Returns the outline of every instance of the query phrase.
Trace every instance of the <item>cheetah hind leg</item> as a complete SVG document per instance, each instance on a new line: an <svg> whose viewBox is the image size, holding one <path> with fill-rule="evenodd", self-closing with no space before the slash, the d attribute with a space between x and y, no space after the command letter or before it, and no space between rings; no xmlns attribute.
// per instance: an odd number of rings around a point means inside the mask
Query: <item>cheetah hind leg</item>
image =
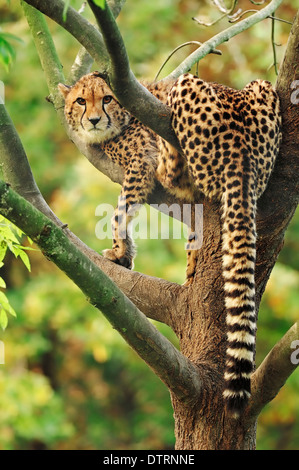
<svg viewBox="0 0 299 470"><path fill-rule="evenodd" d="M192 285L195 276L198 257L198 252L199 254L198 248L197 250L195 246L196 240L196 236L194 232L190 232L188 238L188 243L186 244L187 256L186 278L186 279L183 285L188 286Z"/></svg>
<svg viewBox="0 0 299 470"><path fill-rule="evenodd" d="M185 163L181 156L176 149L172 147L169 143L160 138L159 141L159 156L158 165L156 173L157 178L164 187L170 189L174 189L178 186L178 182L182 176L182 170Z"/></svg>
<svg viewBox="0 0 299 470"><path fill-rule="evenodd" d="M193 283L196 272L197 264L199 255L199 251L202 246L203 237L202 216L202 209L197 210L199 206L192 204L191 209L191 213L184 215L191 218L184 221L188 227L188 241L185 247L187 255L186 279L183 285L185 286L189 286Z"/></svg>

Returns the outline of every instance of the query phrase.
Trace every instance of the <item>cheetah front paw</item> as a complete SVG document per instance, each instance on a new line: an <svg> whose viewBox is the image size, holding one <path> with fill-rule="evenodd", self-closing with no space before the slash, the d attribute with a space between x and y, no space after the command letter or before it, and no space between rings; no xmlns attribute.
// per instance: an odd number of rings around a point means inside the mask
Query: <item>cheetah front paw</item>
<svg viewBox="0 0 299 470"><path fill-rule="evenodd" d="M133 269L133 257L126 253L122 256L118 257L116 251L112 249L107 249L103 251L103 256L116 264L122 265L128 269Z"/></svg>

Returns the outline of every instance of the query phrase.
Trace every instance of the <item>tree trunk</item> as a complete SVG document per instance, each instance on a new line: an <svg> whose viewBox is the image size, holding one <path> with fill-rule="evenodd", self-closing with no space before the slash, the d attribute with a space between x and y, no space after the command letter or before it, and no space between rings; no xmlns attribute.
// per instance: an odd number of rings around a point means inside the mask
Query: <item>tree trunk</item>
<svg viewBox="0 0 299 470"><path fill-rule="evenodd" d="M197 366L200 377L204 377L202 393L198 400L190 404L184 403L172 394L175 423L176 450L184 450L255 449L256 423L248 420L246 414L239 421L229 417L224 410L222 397L223 373L225 362L226 338L225 315L223 291L220 221L220 211L217 203L207 201L204 205L204 230L203 245L200 251L195 279L191 288L186 288L185 293L179 300L181 312L177 317L175 328L180 341L181 352Z"/></svg>
<svg viewBox="0 0 299 470"><path fill-rule="evenodd" d="M187 407L175 399L172 400L174 410L175 424L176 450L255 450L256 442L256 423L249 424L249 426L242 421L231 420L224 417L222 411L217 408L217 404L208 408Z"/></svg>
<svg viewBox="0 0 299 470"><path fill-rule="evenodd" d="M179 300L181 313L176 320L175 330L180 340L181 352L199 367L199 375L204 378L204 389L199 403L185 404L172 394L175 422L176 450L254 450L256 446L256 430L257 418L266 401L255 411L256 404L252 403L239 420L228 417L223 409L222 394L222 381L226 344L221 252L220 213L218 204L205 200L204 206L203 229L204 233L203 242L198 261L195 279L191 289L187 291ZM292 84L298 79L298 70L293 65L298 63L299 54L298 41L298 31L299 11L290 34L287 50L277 82L277 90L280 96L283 119L283 140L280 153L278 158L266 192L259 202L257 224L258 239L257 245L256 282L256 311L258 312L259 304L267 282L283 244L284 233L298 204L298 172L293 169L298 168L298 133L299 105L290 98L294 88ZM266 395L267 386L261 380L252 402L259 401L261 396ZM287 362L280 371L280 376L287 372ZM256 388L255 379L259 380L256 373L253 377L253 388ZM286 380L281 377L281 386ZM275 370L275 361L271 365ZM276 395L272 394L268 401Z"/></svg>

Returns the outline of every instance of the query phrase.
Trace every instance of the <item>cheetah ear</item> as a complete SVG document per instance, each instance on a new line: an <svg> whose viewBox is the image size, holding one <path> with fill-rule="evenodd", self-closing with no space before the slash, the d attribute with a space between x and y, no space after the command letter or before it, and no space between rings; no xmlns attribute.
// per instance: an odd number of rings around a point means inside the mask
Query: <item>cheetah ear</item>
<svg viewBox="0 0 299 470"><path fill-rule="evenodd" d="M64 98L66 98L70 91L71 87L67 85L60 83L58 84L58 88L61 94Z"/></svg>

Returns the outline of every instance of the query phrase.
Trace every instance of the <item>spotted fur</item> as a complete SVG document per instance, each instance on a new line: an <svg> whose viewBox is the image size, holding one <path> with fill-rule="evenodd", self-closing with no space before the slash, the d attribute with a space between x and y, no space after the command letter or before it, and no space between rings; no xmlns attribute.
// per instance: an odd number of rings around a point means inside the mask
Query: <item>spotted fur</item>
<svg viewBox="0 0 299 470"><path fill-rule="evenodd" d="M267 81L257 80L250 83L242 90L238 91L215 83L208 83L189 74L180 77L172 89L168 97L168 104L172 110L172 124L183 151L184 158L167 143L161 141L160 163L158 169L158 174L163 175L163 183L170 188L174 188L182 175L177 168L184 168L185 160L195 186L208 198L217 198L221 201L222 213L222 249L227 331L227 353L225 377L225 386L223 394L228 410L237 417L246 404L250 395L250 379L254 364L256 322L255 301L256 217L257 200L265 190L279 149L281 138L281 123L279 99L271 84ZM187 275L190 284L195 274L196 262L196 252L190 250Z"/></svg>
<svg viewBox="0 0 299 470"><path fill-rule="evenodd" d="M134 255L134 246L127 232L127 226L133 215L131 208L136 204L143 204L152 190L155 177L171 192L180 198L193 200L194 191L199 191L209 198L217 198L221 201L222 215L222 235L223 269L227 329L227 353L223 395L228 409L234 416L238 416L250 397L250 379L254 364L256 322L255 301L256 213L257 200L264 192L278 152L281 138L281 119L277 94L269 82L258 80L249 83L244 89L239 91L214 83L208 83L189 74L182 75L175 84L167 82L149 86L150 91L169 105L172 111L172 125L181 145L182 153L178 153L173 147L144 126L127 112L118 102L109 88L97 72L84 76L71 88L59 84L60 91L65 98L65 116L71 128L87 143L100 145L111 160L124 167L125 175L118 206L113 217L113 250L105 250L104 256L131 269ZM191 227L186 276L186 285L190 285L194 278L198 254L194 247L195 228Z"/></svg>

